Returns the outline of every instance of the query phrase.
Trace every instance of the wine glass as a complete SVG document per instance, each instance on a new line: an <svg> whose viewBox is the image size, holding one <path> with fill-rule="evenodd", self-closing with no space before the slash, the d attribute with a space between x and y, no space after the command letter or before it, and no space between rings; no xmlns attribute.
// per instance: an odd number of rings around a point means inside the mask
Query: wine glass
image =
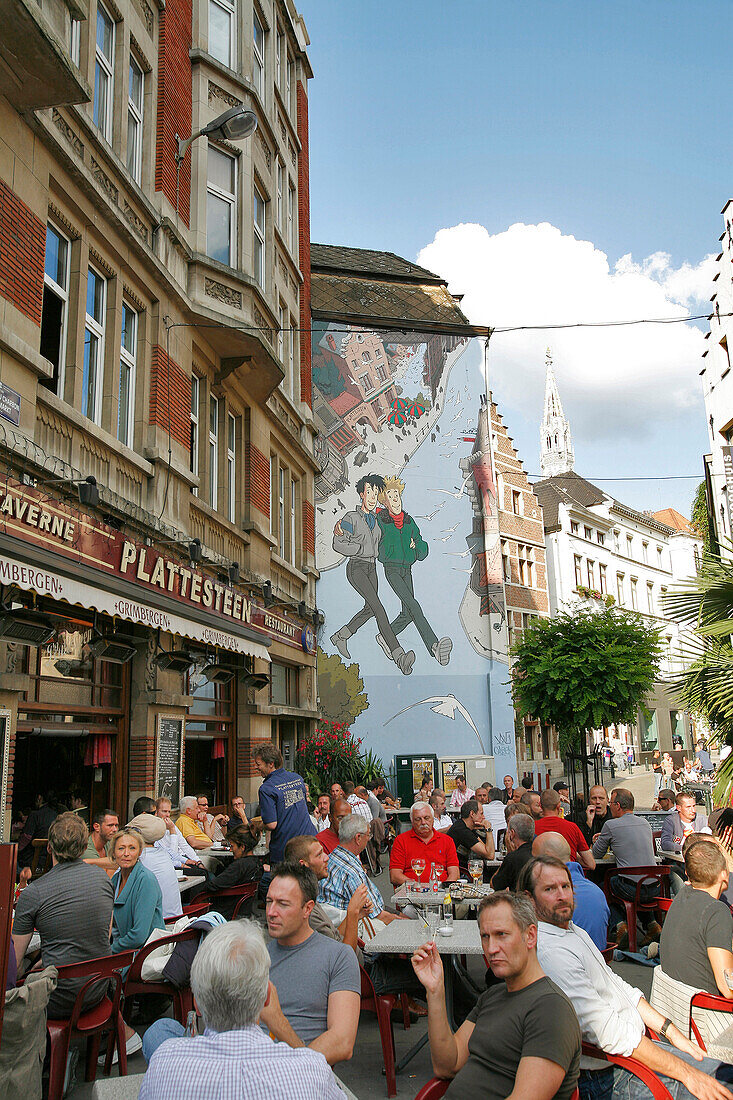
<svg viewBox="0 0 733 1100"><path fill-rule="evenodd" d="M424 859L420 858L416 858L411 861L412 869L415 874L417 881L420 881L421 876L425 870L426 864Z"/></svg>
<svg viewBox="0 0 733 1100"><path fill-rule="evenodd" d="M477 859L472 859L468 861L468 870L475 886L483 879L483 864L481 860Z"/></svg>
<svg viewBox="0 0 733 1100"><path fill-rule="evenodd" d="M445 870L444 866L439 864L435 864L435 873L438 880L442 883L445 877Z"/></svg>

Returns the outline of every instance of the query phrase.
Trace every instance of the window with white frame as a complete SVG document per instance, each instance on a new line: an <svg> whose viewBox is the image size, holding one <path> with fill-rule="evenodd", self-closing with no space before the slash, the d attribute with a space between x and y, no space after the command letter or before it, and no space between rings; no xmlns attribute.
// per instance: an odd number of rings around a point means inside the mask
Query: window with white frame
<svg viewBox="0 0 733 1100"><path fill-rule="evenodd" d="M207 187L207 256L229 266L235 266L236 260L236 158L209 144L208 150Z"/></svg>
<svg viewBox="0 0 733 1100"><path fill-rule="evenodd" d="M270 533L273 538L277 538L277 529L278 525L277 521L278 513L277 501L278 471L279 467L277 455L271 454L270 461Z"/></svg>
<svg viewBox="0 0 733 1100"><path fill-rule="evenodd" d="M588 588L595 589L595 562L589 559L588 559L586 564Z"/></svg>
<svg viewBox="0 0 733 1100"><path fill-rule="evenodd" d="M278 356L283 367L285 366L285 350L284 352L286 313L282 301L280 301L278 307Z"/></svg>
<svg viewBox="0 0 733 1100"><path fill-rule="evenodd" d="M232 413L228 413L227 418L227 483L228 505L228 518L231 523L236 523L236 452L237 418Z"/></svg>
<svg viewBox="0 0 733 1100"><path fill-rule="evenodd" d="M657 564L658 568L663 569L663 550L661 546L657 546Z"/></svg>
<svg viewBox="0 0 733 1100"><path fill-rule="evenodd" d="M571 534L579 534L579 524L575 521L571 521Z"/></svg>
<svg viewBox="0 0 733 1100"><path fill-rule="evenodd" d="M633 558L633 536L627 533L626 538L626 550L628 558Z"/></svg>
<svg viewBox="0 0 733 1100"><path fill-rule="evenodd" d="M289 181L288 192L287 219L287 241L289 249L293 254L295 247L295 188L291 181Z"/></svg>
<svg viewBox="0 0 733 1100"><path fill-rule="evenodd" d="M617 573L617 600L620 606L625 606L625 579L624 574Z"/></svg>
<svg viewBox="0 0 733 1100"><path fill-rule="evenodd" d="M233 0L209 0L209 34L208 38L209 54L231 69L235 66L235 5Z"/></svg>
<svg viewBox="0 0 733 1100"><path fill-rule="evenodd" d="M584 536L586 540L592 540L592 529L588 526L584 526Z"/></svg>
<svg viewBox="0 0 733 1100"><path fill-rule="evenodd" d="M264 288L265 274L265 200L256 185L254 189L253 216L254 239L253 244L254 278L260 287Z"/></svg>
<svg viewBox="0 0 733 1100"><path fill-rule="evenodd" d="M112 124L114 81L114 63L115 23L107 10L100 1L97 7L95 79L93 111L93 120L103 137L110 143L112 136Z"/></svg>
<svg viewBox="0 0 733 1100"><path fill-rule="evenodd" d="M63 398L64 375L69 296L70 241L53 226L47 224L42 315L41 322L40 349L41 355L53 364L54 370L51 378L41 380L41 384Z"/></svg>
<svg viewBox="0 0 733 1100"><path fill-rule="evenodd" d="M275 54L275 81L279 92L282 92L282 64L284 40L285 39L278 26L276 35Z"/></svg>
<svg viewBox="0 0 733 1100"><path fill-rule="evenodd" d="M605 535L599 531L596 533L596 537L598 545L603 546L605 545Z"/></svg>
<svg viewBox="0 0 733 1100"><path fill-rule="evenodd" d="M90 266L87 275L87 288L84 353L82 382L81 413L96 423L100 421L103 376L106 296L106 280Z"/></svg>
<svg viewBox="0 0 733 1100"><path fill-rule="evenodd" d="M261 98L264 98L265 60L265 31L261 20L256 10L253 10L253 83Z"/></svg>
<svg viewBox="0 0 733 1100"><path fill-rule="evenodd" d="M647 587L647 610L653 615L655 610L654 605L654 587L653 582L647 582L646 589Z"/></svg>
<svg viewBox="0 0 733 1100"><path fill-rule="evenodd" d="M289 562L297 567L297 513L300 488L298 480L291 475L290 480L290 520L289 543Z"/></svg>
<svg viewBox="0 0 733 1100"><path fill-rule="evenodd" d="M284 175L284 166L280 158L277 158L276 183L276 223L281 233L283 229L283 197Z"/></svg>
<svg viewBox="0 0 733 1100"><path fill-rule="evenodd" d="M574 571L576 588L582 584L582 558L578 555L574 555Z"/></svg>
<svg viewBox="0 0 733 1100"><path fill-rule="evenodd" d="M293 83L294 67L292 59L288 53L287 57L285 98L288 111L292 113L292 105L291 100Z"/></svg>
<svg viewBox="0 0 733 1100"><path fill-rule="evenodd" d="M129 65L128 111L127 134L127 167L130 174L137 183L141 183L142 157L144 72L131 54Z"/></svg>
<svg viewBox="0 0 733 1100"><path fill-rule="evenodd" d="M218 505L218 436L219 414L219 401L215 396L210 394L209 400L209 502L212 508L216 509Z"/></svg>
<svg viewBox="0 0 733 1100"><path fill-rule="evenodd" d="M69 48L70 58L78 67L80 63L81 25L81 20L71 15L70 20L70 33Z"/></svg>
<svg viewBox="0 0 733 1100"><path fill-rule="evenodd" d="M278 526L277 530L278 546L278 553L281 558L285 558L286 550L285 546L286 516L286 470L281 466L279 466L278 475Z"/></svg>
<svg viewBox="0 0 733 1100"><path fill-rule="evenodd" d="M197 477L199 472L199 420L200 398L200 379L194 374L191 378L191 401L190 424L190 470ZM198 495L198 488L192 488L193 495Z"/></svg>
<svg viewBox="0 0 733 1100"><path fill-rule="evenodd" d="M645 564L648 564L648 549L649 543L643 540L642 545L642 559Z"/></svg>
<svg viewBox="0 0 733 1100"><path fill-rule="evenodd" d="M632 609L638 610L638 579L634 577L630 577L630 596Z"/></svg>
<svg viewBox="0 0 733 1100"><path fill-rule="evenodd" d="M602 594L607 594L607 566L601 563L599 566L599 587Z"/></svg>
<svg viewBox="0 0 733 1100"><path fill-rule="evenodd" d="M118 419L117 434L119 441L132 448L134 432L134 410L138 332L138 314L124 301L122 307L121 330L120 369L118 399Z"/></svg>
<svg viewBox="0 0 733 1100"><path fill-rule="evenodd" d="M289 369L290 383L290 394L295 399L299 391L299 385L295 384L297 376L296 369L297 331L297 324L296 319L290 316L290 328L288 346Z"/></svg>

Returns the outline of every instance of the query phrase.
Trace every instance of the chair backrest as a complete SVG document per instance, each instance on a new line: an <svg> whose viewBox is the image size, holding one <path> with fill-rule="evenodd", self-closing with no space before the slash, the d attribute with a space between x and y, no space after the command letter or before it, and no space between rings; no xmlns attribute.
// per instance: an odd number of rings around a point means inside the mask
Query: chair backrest
<svg viewBox="0 0 733 1100"><path fill-rule="evenodd" d="M612 893L611 884L611 879L619 875L639 877L636 883L636 904L642 907L651 908L656 904L658 899L652 899L647 902L641 901L640 896L641 887L656 881L665 892L669 895L669 878L671 869L668 865L656 865L646 866L613 867L606 871L604 882L604 891L609 899Z"/></svg>
<svg viewBox="0 0 733 1100"><path fill-rule="evenodd" d="M721 996L714 995L704 992L699 992L692 997L690 1003L690 1013L689 1024L692 1035L703 1051L708 1050L697 1023L693 1017L693 1009L697 1008L729 1013L733 1013L733 1002Z"/></svg>
<svg viewBox="0 0 733 1100"><path fill-rule="evenodd" d="M661 840L661 830L657 830L652 833L654 844L655 852L658 856L660 854Z"/></svg>
<svg viewBox="0 0 733 1100"><path fill-rule="evenodd" d="M165 925L174 924L180 920L181 915L190 917L195 918L204 914L210 910L210 903L206 901L191 903L182 907L182 914L164 918Z"/></svg>
<svg viewBox="0 0 733 1100"><path fill-rule="evenodd" d="M121 972L132 964L134 957L134 951L126 951L120 953L57 967L59 981L83 978L87 979L77 992L75 1002L69 1020L71 1030L76 1029L78 1021L84 1010L83 1002L89 990L102 978L108 978L113 982L114 990L112 997L112 1012L118 1008L122 989L122 979Z"/></svg>
<svg viewBox="0 0 733 1100"><path fill-rule="evenodd" d="M126 978L126 984L142 982L141 973L143 964L148 956L155 950L169 944L175 944L189 940L198 939L202 931L190 928L177 933L173 933L159 938L145 945L137 951Z"/></svg>
<svg viewBox="0 0 733 1100"><path fill-rule="evenodd" d="M652 1094L654 1100L673 1100L671 1094L653 1071L636 1059L619 1055L610 1055L589 1043L583 1042L582 1047L582 1052L585 1056L607 1061L626 1069L644 1083Z"/></svg>
<svg viewBox="0 0 733 1100"><path fill-rule="evenodd" d="M434 1077L423 1086L415 1097L415 1100L440 1100L444 1095L450 1084L450 1080L446 1080Z"/></svg>

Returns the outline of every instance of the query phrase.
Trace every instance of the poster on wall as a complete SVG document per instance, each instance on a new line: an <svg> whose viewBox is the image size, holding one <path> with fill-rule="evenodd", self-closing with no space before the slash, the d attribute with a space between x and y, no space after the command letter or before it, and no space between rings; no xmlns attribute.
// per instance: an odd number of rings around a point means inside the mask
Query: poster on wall
<svg viewBox="0 0 733 1100"><path fill-rule="evenodd" d="M447 800L456 788L456 775L466 775L466 760L441 761L442 783L442 787Z"/></svg>
<svg viewBox="0 0 733 1100"><path fill-rule="evenodd" d="M495 755L497 771L516 772L513 737L495 745L491 731L513 730L514 720L508 678L508 637L498 519L498 495L493 457L494 429L485 390L482 343L460 336L359 328L347 323L315 321L312 332L313 408L317 430L316 453L322 471L316 480L316 556L319 570L318 601L326 620L318 640L318 697L325 718L348 725L385 764L398 753Z"/></svg>
<svg viewBox="0 0 733 1100"><path fill-rule="evenodd" d="M169 715L158 714L156 720L156 761L155 784L156 798L163 797L169 798L174 808L178 806L182 791L183 781L182 775L183 763L183 735L184 723L182 717Z"/></svg>
<svg viewBox="0 0 733 1100"><path fill-rule="evenodd" d="M425 782L430 781L435 785L434 763L432 758L414 758L412 762L412 777L413 793L417 793Z"/></svg>
<svg viewBox="0 0 733 1100"><path fill-rule="evenodd" d="M10 824L6 810L8 794L9 764L9 757L11 726L11 712L3 707L0 711L0 765L2 769L0 780L0 840L7 841L10 835Z"/></svg>

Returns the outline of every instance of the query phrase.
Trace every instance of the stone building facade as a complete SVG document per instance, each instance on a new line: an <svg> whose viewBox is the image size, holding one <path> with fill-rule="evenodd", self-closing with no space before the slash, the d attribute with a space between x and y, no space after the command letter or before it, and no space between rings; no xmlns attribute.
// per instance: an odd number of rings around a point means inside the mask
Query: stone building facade
<svg viewBox="0 0 733 1100"><path fill-rule="evenodd" d="M43 787L78 788L93 809L110 804L124 816L138 794L195 789L222 804L237 790L251 798L258 784L250 761L253 744L273 738L293 763L298 738L316 715L315 644L314 437L309 342L310 303L307 31L291 0L45 0L37 6L13 0L3 35L16 72L0 74L0 579L0 702L5 718L4 811L28 806ZM256 114L257 130L244 140L201 136L178 158L179 142L239 105ZM115 635L128 645L111 660ZM19 637L25 615L32 644Z"/></svg>

